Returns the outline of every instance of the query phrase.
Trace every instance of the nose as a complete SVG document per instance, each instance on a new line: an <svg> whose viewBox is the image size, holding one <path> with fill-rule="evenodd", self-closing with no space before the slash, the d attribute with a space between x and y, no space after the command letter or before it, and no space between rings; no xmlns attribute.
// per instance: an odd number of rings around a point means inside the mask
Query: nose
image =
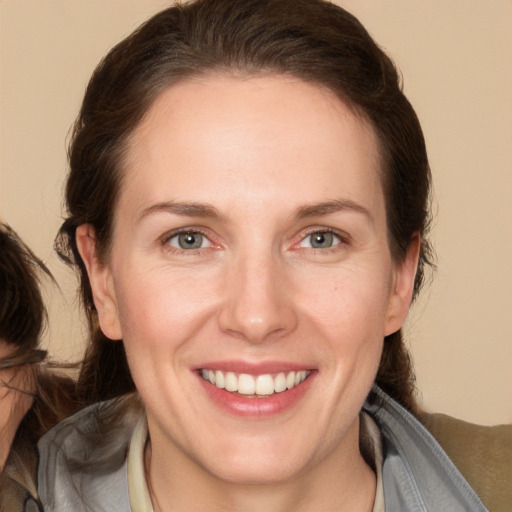
<svg viewBox="0 0 512 512"><path fill-rule="evenodd" d="M296 328L298 319L294 305L291 283L283 264L271 253L262 258L248 257L239 258L229 272L225 285L225 297L219 317L219 324L222 331L236 337L244 339L253 344L259 344L280 338L291 332Z"/></svg>

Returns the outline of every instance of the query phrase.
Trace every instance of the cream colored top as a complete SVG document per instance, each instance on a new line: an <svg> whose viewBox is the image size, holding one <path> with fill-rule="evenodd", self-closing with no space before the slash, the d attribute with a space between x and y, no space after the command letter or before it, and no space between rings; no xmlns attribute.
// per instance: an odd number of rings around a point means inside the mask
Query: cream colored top
<svg viewBox="0 0 512 512"><path fill-rule="evenodd" d="M139 419L132 436L128 456L128 485L130 505L132 510L136 512L153 512L153 509L145 476L144 465L144 454L148 433L146 416L144 415Z"/></svg>
<svg viewBox="0 0 512 512"><path fill-rule="evenodd" d="M130 504L132 510L136 512L153 512L151 500L145 476L144 465L144 451L148 437L148 433L146 417L144 415L138 422L131 439L128 457L128 484ZM372 447L376 470L377 485L374 506L371 512L385 512L384 496L382 478L382 449L380 432L374 420L367 414L363 412L362 416L363 428L367 429Z"/></svg>
<svg viewBox="0 0 512 512"><path fill-rule="evenodd" d="M372 512L385 512L385 506L383 485L382 472L383 457L382 450L382 445L380 432L378 426L370 415L363 413L361 419L364 428L367 432L371 443L371 447L373 454L373 458L376 470L376 495Z"/></svg>

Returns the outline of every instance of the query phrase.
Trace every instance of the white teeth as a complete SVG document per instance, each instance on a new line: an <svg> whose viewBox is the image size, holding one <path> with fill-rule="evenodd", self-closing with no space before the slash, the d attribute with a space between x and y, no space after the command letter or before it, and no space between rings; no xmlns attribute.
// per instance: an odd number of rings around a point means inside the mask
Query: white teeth
<svg viewBox="0 0 512 512"><path fill-rule="evenodd" d="M255 382L254 378L250 375L246 374L241 374L238 379L238 393L246 395L251 395L255 394Z"/></svg>
<svg viewBox="0 0 512 512"><path fill-rule="evenodd" d="M286 385L287 389L292 389L295 385L295 372L289 372L286 378Z"/></svg>
<svg viewBox="0 0 512 512"><path fill-rule="evenodd" d="M215 379L214 386L215 384L218 388L223 389L225 386L225 380L224 375L221 371L217 370L215 373Z"/></svg>
<svg viewBox="0 0 512 512"><path fill-rule="evenodd" d="M276 393L279 393L284 391L287 389L286 384L286 377L284 373L280 373L275 377L274 382L274 389Z"/></svg>
<svg viewBox="0 0 512 512"><path fill-rule="evenodd" d="M306 378L307 374L306 371L303 370L303 371L296 372L295 379L295 386L302 382Z"/></svg>
<svg viewBox="0 0 512 512"><path fill-rule="evenodd" d="M247 374L240 374L238 375L233 372L223 372L219 370L201 369L201 376L215 386L221 389L225 389L230 392L237 392L244 395L249 395L268 396L274 393L280 393L293 388L303 382L308 376L310 372L305 370L288 372L286 375L283 371L279 373L274 377L269 374L265 374L254 376Z"/></svg>
<svg viewBox="0 0 512 512"><path fill-rule="evenodd" d="M238 389L238 379L234 373L230 372L227 372L225 376L225 389L228 391L232 392L236 392Z"/></svg>
<svg viewBox="0 0 512 512"><path fill-rule="evenodd" d="M256 378L255 393L258 395L269 395L273 394L274 390L274 380L271 375L261 375Z"/></svg>

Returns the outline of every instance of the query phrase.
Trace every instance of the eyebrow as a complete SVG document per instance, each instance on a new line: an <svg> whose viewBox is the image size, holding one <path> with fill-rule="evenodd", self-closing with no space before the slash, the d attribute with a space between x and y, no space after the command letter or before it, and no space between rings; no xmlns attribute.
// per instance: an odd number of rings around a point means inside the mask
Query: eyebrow
<svg viewBox="0 0 512 512"><path fill-rule="evenodd" d="M218 210L214 207L210 205L201 203L186 203L180 202L168 201L155 204L145 209L141 214L139 219L141 220L149 215L157 213L168 213L181 216L203 217L212 218L220 218L221 216Z"/></svg>
<svg viewBox="0 0 512 512"><path fill-rule="evenodd" d="M221 218L222 216L216 207L211 205L202 203L188 203L169 201L155 204L147 208L141 213L140 220L152 214L159 213L167 213L182 216L213 218ZM373 217L367 209L361 205L351 200L334 200L314 204L299 206L295 212L295 217L301 219L331 214L343 211L350 211L362 214L373 223Z"/></svg>
<svg viewBox="0 0 512 512"><path fill-rule="evenodd" d="M343 211L350 211L362 214L368 218L369 220L373 222L373 218L368 209L353 201L344 199L342 200L336 200L318 203L317 204L305 205L298 208L295 213L296 217L301 218L306 218L331 214Z"/></svg>

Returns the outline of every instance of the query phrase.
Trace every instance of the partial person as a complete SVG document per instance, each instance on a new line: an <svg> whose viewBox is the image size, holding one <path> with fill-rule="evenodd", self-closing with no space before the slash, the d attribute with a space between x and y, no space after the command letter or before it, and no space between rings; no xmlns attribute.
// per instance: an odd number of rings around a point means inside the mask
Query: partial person
<svg viewBox="0 0 512 512"><path fill-rule="evenodd" d="M45 265L7 224L0 222L0 512L22 512L24 503L28 497L37 498L35 483L37 468L37 441L49 428L73 412L73 396L74 383L72 379L41 366L46 359L46 351L40 348L40 341L47 315L40 287L41 276L54 280Z"/></svg>

